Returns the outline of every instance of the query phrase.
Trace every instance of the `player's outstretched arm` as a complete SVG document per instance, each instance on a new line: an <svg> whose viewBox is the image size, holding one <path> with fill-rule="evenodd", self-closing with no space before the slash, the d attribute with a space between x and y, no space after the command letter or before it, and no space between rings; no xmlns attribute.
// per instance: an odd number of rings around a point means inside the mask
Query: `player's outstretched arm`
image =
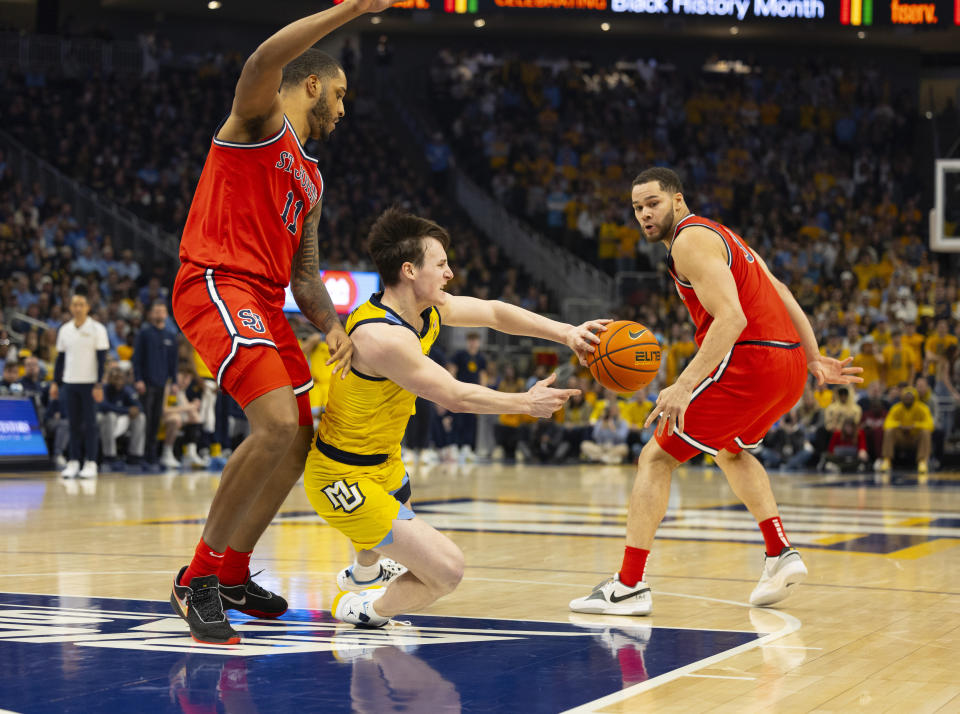
<svg viewBox="0 0 960 714"><path fill-rule="evenodd" d="M423 354L419 340L409 329L384 324L368 324L354 331L353 336L357 348L356 369L370 376L384 377L401 387L452 412L503 414L507 413L526 414L537 417L549 417L580 390L555 389L550 386L555 380L555 374L538 383L530 390L523 393L506 393L458 381L444 368Z"/></svg>
<svg viewBox="0 0 960 714"><path fill-rule="evenodd" d="M773 275L761 257L756 255L758 262L774 286L782 300L801 339L807 362L808 369L817 380L819 387L825 383L840 384L860 383L864 380L858 376L863 370L859 367L852 366L853 357L842 362L820 354L815 334L808 318L788 287Z"/></svg>
<svg viewBox="0 0 960 714"><path fill-rule="evenodd" d="M321 211L322 202L318 202L305 219L299 248L293 258L291 274L291 289L295 300L302 313L317 327L325 333L331 356L326 365L337 363L334 372L341 371L341 379L349 372L353 351L353 344L343 328L331 298L320 276L317 230Z"/></svg>
<svg viewBox="0 0 960 714"><path fill-rule="evenodd" d="M598 335L611 320L607 319L592 320L576 326L560 322L502 301L494 300L481 300L473 297L447 295L443 304L437 306L445 325L467 327L487 327L509 334L537 337L567 345L576 353L581 363L585 365L589 355L594 352L594 346L600 342Z"/></svg>
<svg viewBox="0 0 960 714"><path fill-rule="evenodd" d="M236 88L232 112L239 119L265 119L275 112L279 105L278 92L281 82L283 66L300 55L331 32L362 14L382 11L399 0L345 0L341 4L298 20L284 27L264 41L246 61Z"/></svg>

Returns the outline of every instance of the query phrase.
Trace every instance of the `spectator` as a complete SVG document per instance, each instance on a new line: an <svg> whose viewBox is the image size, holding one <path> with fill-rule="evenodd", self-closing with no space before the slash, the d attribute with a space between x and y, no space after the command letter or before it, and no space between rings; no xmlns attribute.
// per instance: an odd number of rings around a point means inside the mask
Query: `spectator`
<svg viewBox="0 0 960 714"><path fill-rule="evenodd" d="M844 417L840 430L834 431L829 443L825 465L826 470L836 472L865 471L869 462L869 456L867 451L865 434L852 417Z"/></svg>
<svg viewBox="0 0 960 714"><path fill-rule="evenodd" d="M866 389L875 382L879 382L881 373L881 359L877 353L874 338L868 335L861 340L859 352L854 357L853 366L860 367L864 370L861 375L863 381L861 388Z"/></svg>
<svg viewBox="0 0 960 714"><path fill-rule="evenodd" d="M904 383L911 384L914 376L921 368L920 358L917 354L904 340L903 332L898 328L892 331L892 343L883 348L882 357L885 384L888 388Z"/></svg>
<svg viewBox="0 0 960 714"><path fill-rule="evenodd" d="M780 467L790 471L801 470L814 461L816 455L812 444L806 437L797 417L796 409L783 416L779 422L763 441L759 456L765 467L772 468Z"/></svg>
<svg viewBox="0 0 960 714"><path fill-rule="evenodd" d="M926 375L935 376L937 372L937 360L946 354L947 349L951 346L957 347L958 343L957 336L949 334L949 322L945 319L939 319L936 324L935 333L927 337L924 344L924 354L925 368L924 372Z"/></svg>
<svg viewBox="0 0 960 714"><path fill-rule="evenodd" d="M0 380L0 395L9 396L24 396L23 386L19 382L19 366L16 361L9 360L4 363L3 367L2 380Z"/></svg>
<svg viewBox="0 0 960 714"><path fill-rule="evenodd" d="M956 344L948 345L943 354L935 357L935 376L934 387L936 406L936 412L938 421L937 426L942 430L945 442L951 439L954 430L956 405L960 402L960 396L953 383L953 366L957 361L958 354L960 350Z"/></svg>
<svg viewBox="0 0 960 714"><path fill-rule="evenodd" d="M569 456L579 459L582 442L592 434L592 426L590 422L592 407L586 400L586 390L582 388L581 382L575 377L571 377L568 381L567 388L574 389L581 389L580 393L576 394L567 401L562 410L563 443L558 450L558 462Z"/></svg>
<svg viewBox="0 0 960 714"><path fill-rule="evenodd" d="M931 436L931 446L932 464L935 470L943 460L945 441L945 434L941 426L941 417L938 410L938 401L935 394L930 385L930 380L920 375L915 381L914 386L917 393L917 401L927 406L933 418L934 426Z"/></svg>
<svg viewBox="0 0 960 714"><path fill-rule="evenodd" d="M441 194L447 193L449 189L448 181L451 158L451 151L441 132L435 132L426 147L426 158L430 171L433 185L436 191Z"/></svg>
<svg viewBox="0 0 960 714"><path fill-rule="evenodd" d="M127 463L134 467L142 462L144 451L146 420L139 401L134 390L127 382L127 376L119 366L112 366L108 373L107 383L104 388L103 399L98 405L98 421L103 459L111 461L115 471L124 467L122 462L117 463L117 439L122 436L128 437L127 450Z"/></svg>
<svg viewBox="0 0 960 714"><path fill-rule="evenodd" d="M528 426L530 419L522 415L512 414L500 414L499 423L494 426L495 441L505 460L512 463L515 459L518 447L525 457L526 436L529 430ZM511 363L506 363L503 368L502 378L497 388L500 392L517 393L525 391L523 380L518 377L515 366Z"/></svg>
<svg viewBox="0 0 960 714"><path fill-rule="evenodd" d="M85 286L81 284L75 290L70 302L70 311L73 319L62 326L57 335L58 354L54 378L61 390L70 432L69 460L60 475L65 478L94 478L98 475L97 456L96 402L101 401L103 397L101 385L106 357L109 346L106 328L100 323L88 317L90 309ZM84 459L81 469L80 458Z"/></svg>
<svg viewBox="0 0 960 714"><path fill-rule="evenodd" d="M60 391L56 382L51 382L45 397L43 416L44 434L49 446L51 455L53 456L55 468L62 471L67 465L67 461L64 455L68 448L70 439L69 425L60 395Z"/></svg>
<svg viewBox="0 0 960 714"><path fill-rule="evenodd" d="M166 329L168 311L165 303L159 300L151 304L148 315L148 322L142 326L137 336L132 360L136 390L141 397L146 419L145 460L152 464L157 462L156 448L158 431L165 407L166 390L170 388L176 394L177 356L176 337ZM176 468L179 464L173 456L168 457L165 467Z"/></svg>
<svg viewBox="0 0 960 714"><path fill-rule="evenodd" d="M20 380L24 393L30 396L35 395L39 395L43 390L43 385L39 361L36 356L30 356L25 359L23 364L24 372Z"/></svg>
<svg viewBox="0 0 960 714"><path fill-rule="evenodd" d="M455 378L462 382L486 386L488 381L486 357L480 352L480 335L475 332L469 332L466 339L466 348L458 351L454 354L448 367ZM474 450L476 445L477 415L469 413L455 413L453 417L453 439L459 450L459 459L464 460L471 460L475 457Z"/></svg>
<svg viewBox="0 0 960 714"><path fill-rule="evenodd" d="M824 427L831 434L841 429L843 421L847 419L853 419L854 423L859 424L862 416L862 410L858 403L851 397L851 389L844 384L836 388L836 398L824 409Z"/></svg>
<svg viewBox="0 0 960 714"><path fill-rule="evenodd" d="M602 413L594 424L590 440L583 441L581 445L581 457L591 461L596 461L608 464L618 464L623 463L629 451L627 441L629 426L620 414L619 406L616 400L607 400Z"/></svg>
<svg viewBox="0 0 960 714"><path fill-rule="evenodd" d="M866 393L858 402L862 410L861 425L865 435L869 457L873 461L876 470L880 470L885 418L888 412L888 406L883 396L882 386L879 381L874 381L869 386Z"/></svg>
<svg viewBox="0 0 960 714"><path fill-rule="evenodd" d="M182 453L184 465L191 468L206 467L206 462L199 456L198 445L201 434L203 419L204 386L192 362L182 362L177 374L176 390L168 396L168 401L164 411L165 436L163 453L160 460L161 465L166 468L177 468L181 465L173 451L179 432L183 433L183 446Z"/></svg>
<svg viewBox="0 0 960 714"><path fill-rule="evenodd" d="M880 471L890 472L896 448L900 447L910 450L915 456L918 472L924 476L928 471L928 461L931 449L931 437L934 427L933 418L928 407L917 399L917 393L913 387L903 389L900 401L891 408L884 423L883 459Z"/></svg>

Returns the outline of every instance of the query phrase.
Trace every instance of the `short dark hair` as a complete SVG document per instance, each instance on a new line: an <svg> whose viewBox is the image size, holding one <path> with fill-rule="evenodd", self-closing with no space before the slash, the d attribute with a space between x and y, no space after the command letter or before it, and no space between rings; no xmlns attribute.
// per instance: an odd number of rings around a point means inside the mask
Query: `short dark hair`
<svg viewBox="0 0 960 714"><path fill-rule="evenodd" d="M450 238L446 230L433 221L404 212L397 208L390 208L377 218L370 230L367 242L367 249L385 286L393 286L400 282L400 269L405 262L410 262L418 268L422 266L426 250L424 238L434 238L440 242L445 250L449 247Z"/></svg>
<svg viewBox="0 0 960 714"><path fill-rule="evenodd" d="M83 282L78 282L74 287L72 293L72 297L83 297L84 299L88 299L89 290L87 284Z"/></svg>
<svg viewBox="0 0 960 714"><path fill-rule="evenodd" d="M669 193L683 193L683 189L682 182L676 172L666 167L651 167L641 172L634 180L632 185L635 186L654 181L658 182L661 189Z"/></svg>
<svg viewBox="0 0 960 714"><path fill-rule="evenodd" d="M311 75L316 75L322 80L330 78L343 70L339 62L330 55L318 49L310 48L283 66L281 86L288 86L300 84Z"/></svg>

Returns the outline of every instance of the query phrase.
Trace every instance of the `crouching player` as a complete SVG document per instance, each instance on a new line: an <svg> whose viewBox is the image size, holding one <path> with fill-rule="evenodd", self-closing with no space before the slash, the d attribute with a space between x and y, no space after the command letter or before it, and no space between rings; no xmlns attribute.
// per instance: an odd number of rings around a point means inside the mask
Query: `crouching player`
<svg viewBox="0 0 960 714"><path fill-rule="evenodd" d="M340 592L331 608L336 619L362 626L384 626L394 615L423 608L454 589L463 577L464 555L453 542L414 514L410 507L410 486L401 457L401 441L417 395L455 412L528 414L537 417L551 417L577 390L553 388L554 376L539 382L526 393L504 393L459 381L427 356L442 326L487 327L508 333L543 338L570 346L584 363L608 320L595 320L576 326L557 322L506 303L449 295L443 289L454 276L447 262L448 233L432 221L391 209L380 216L371 229L367 245L385 289L354 310L345 326L356 348L350 372L343 380L332 380L326 408L307 460L305 482L308 498L325 521L349 537L358 552L357 563L339 575ZM376 565L380 556L405 566L409 570ZM371 572L358 577L359 567Z"/></svg>

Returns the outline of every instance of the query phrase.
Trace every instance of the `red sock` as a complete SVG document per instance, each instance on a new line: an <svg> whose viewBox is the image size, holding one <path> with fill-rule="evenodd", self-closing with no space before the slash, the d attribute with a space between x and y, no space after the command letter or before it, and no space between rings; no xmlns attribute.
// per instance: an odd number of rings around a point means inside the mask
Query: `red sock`
<svg viewBox="0 0 960 714"><path fill-rule="evenodd" d="M646 681L648 677L643 656L643 650L641 647L623 646L617 651L617 656L621 670L622 682L624 687L632 685L641 682Z"/></svg>
<svg viewBox="0 0 960 714"><path fill-rule="evenodd" d="M252 552L238 552L228 547L225 553L219 569L219 579L222 584L230 586L240 584L245 582L247 578Z"/></svg>
<svg viewBox="0 0 960 714"><path fill-rule="evenodd" d="M649 555L650 551L629 546L625 546L625 551L622 565L619 574L619 579L624 585L633 586L638 582L644 579L646 562Z"/></svg>
<svg viewBox="0 0 960 714"><path fill-rule="evenodd" d="M190 581L195 577L200 577L212 574L218 574L224 555L223 553L218 552L208 545L201 539L196 548L192 561L181 578L180 584L185 585L189 585Z"/></svg>
<svg viewBox="0 0 960 714"><path fill-rule="evenodd" d="M766 555L771 557L779 555L783 548L789 548L790 544L787 538L781 521L778 515L758 523L765 541L766 549Z"/></svg>

